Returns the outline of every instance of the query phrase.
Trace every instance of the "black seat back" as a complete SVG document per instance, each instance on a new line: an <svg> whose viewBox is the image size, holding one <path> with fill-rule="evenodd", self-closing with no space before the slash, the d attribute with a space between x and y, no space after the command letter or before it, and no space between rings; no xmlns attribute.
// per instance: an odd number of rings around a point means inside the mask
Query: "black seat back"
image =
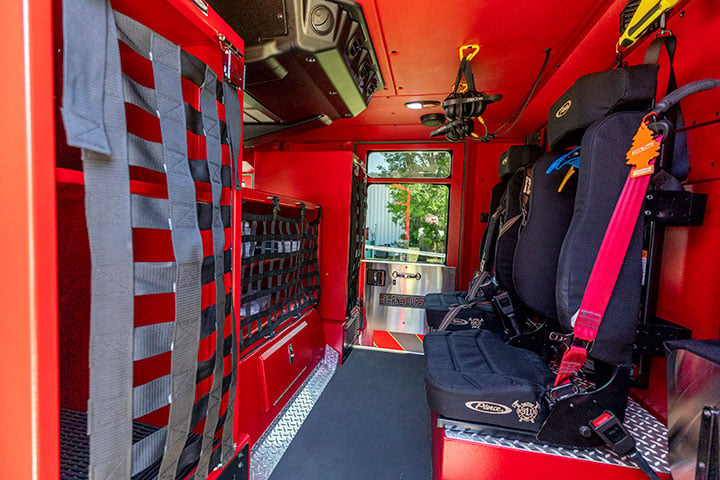
<svg viewBox="0 0 720 480"><path fill-rule="evenodd" d="M581 146L580 168L573 217L564 240L560 254L557 273L557 307L561 326L569 333L573 328L573 317L579 309L594 262L630 169L625 163L625 155L632 144L632 138L644 115L638 112L621 112L612 114L591 126L584 134ZM613 364L628 363L631 359L632 345L635 338L641 294L642 268L642 233L643 221L639 218L620 273L594 345L590 352L591 357Z"/></svg>
<svg viewBox="0 0 720 480"><path fill-rule="evenodd" d="M499 166L499 175L502 181L493 188L491 199L491 217L482 238L480 254L481 258L481 270L497 274L497 266L498 255L503 266L499 268L507 283L511 284L511 271L517 232L513 232L508 236L500 234L507 221L519 211L520 196L525 169L539 158L542 153L541 147L525 145L519 145L511 147L501 155ZM498 200L496 195L502 190L502 194Z"/></svg>
<svg viewBox="0 0 720 480"><path fill-rule="evenodd" d="M577 172L571 176L559 192L559 187L567 172L568 167L548 173L546 171L561 154L552 152L545 154L534 164L531 175L531 194L522 202L528 204L522 208L526 212L521 226L513 260L512 283L519 299L534 312L549 318L557 318L556 297L556 277L559 254L572 217L577 183Z"/></svg>

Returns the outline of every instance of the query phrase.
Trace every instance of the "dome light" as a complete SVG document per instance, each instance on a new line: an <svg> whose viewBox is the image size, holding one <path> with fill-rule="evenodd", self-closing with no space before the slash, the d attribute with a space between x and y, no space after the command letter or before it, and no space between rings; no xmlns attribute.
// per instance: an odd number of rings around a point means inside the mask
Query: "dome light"
<svg viewBox="0 0 720 480"><path fill-rule="evenodd" d="M405 107L409 109L418 110L437 107L440 106L440 102L433 100L418 100L405 103Z"/></svg>

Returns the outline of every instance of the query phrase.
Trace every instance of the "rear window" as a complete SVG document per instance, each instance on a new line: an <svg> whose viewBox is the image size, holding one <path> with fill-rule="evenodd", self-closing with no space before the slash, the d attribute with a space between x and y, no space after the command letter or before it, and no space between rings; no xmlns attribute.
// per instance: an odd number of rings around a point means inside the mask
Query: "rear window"
<svg viewBox="0 0 720 480"><path fill-rule="evenodd" d="M414 179L427 178L442 179L449 178L451 171L452 155L450 151L431 150L433 151L381 151L369 152L367 159L368 176L374 178L409 178Z"/></svg>
<svg viewBox="0 0 720 480"><path fill-rule="evenodd" d="M439 185L418 183L406 184L373 184L368 187L368 210L366 219L367 235L365 246L365 258L404 262L431 263L445 264L446 260L448 214L449 204L449 189L447 185Z"/></svg>

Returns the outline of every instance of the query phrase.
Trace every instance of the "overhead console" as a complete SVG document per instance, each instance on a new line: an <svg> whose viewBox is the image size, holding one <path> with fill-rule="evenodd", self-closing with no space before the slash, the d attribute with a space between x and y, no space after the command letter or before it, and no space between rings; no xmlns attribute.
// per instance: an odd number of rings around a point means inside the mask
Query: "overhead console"
<svg viewBox="0 0 720 480"><path fill-rule="evenodd" d="M361 5L352 0L209 0L210 4L246 42L246 83L244 117L244 138L246 145L273 139L279 131L304 130L328 124L337 119L357 116L366 108L374 92L385 86L370 38Z"/></svg>

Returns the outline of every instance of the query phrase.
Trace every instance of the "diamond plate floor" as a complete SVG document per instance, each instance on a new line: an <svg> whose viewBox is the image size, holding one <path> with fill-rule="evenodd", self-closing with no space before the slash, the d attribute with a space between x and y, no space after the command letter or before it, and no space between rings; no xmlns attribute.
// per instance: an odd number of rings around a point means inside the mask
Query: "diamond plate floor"
<svg viewBox="0 0 720 480"><path fill-rule="evenodd" d="M250 480L267 480L278 463L335 372L339 359L339 355L332 347L326 346L324 359L316 368L289 402L253 447L250 459L251 466L250 471Z"/></svg>
<svg viewBox="0 0 720 480"><path fill-rule="evenodd" d="M511 439L490 435L449 420L441 420L445 429L445 435L450 438L479 443L491 446L497 446L576 459L615 465L625 467L636 468L634 463L605 447L593 449L576 449L561 447L553 447L529 441ZM668 454L668 433L666 427L636 402L630 399L628 405L624 424L636 441L638 450L645 458L657 473L669 473Z"/></svg>

